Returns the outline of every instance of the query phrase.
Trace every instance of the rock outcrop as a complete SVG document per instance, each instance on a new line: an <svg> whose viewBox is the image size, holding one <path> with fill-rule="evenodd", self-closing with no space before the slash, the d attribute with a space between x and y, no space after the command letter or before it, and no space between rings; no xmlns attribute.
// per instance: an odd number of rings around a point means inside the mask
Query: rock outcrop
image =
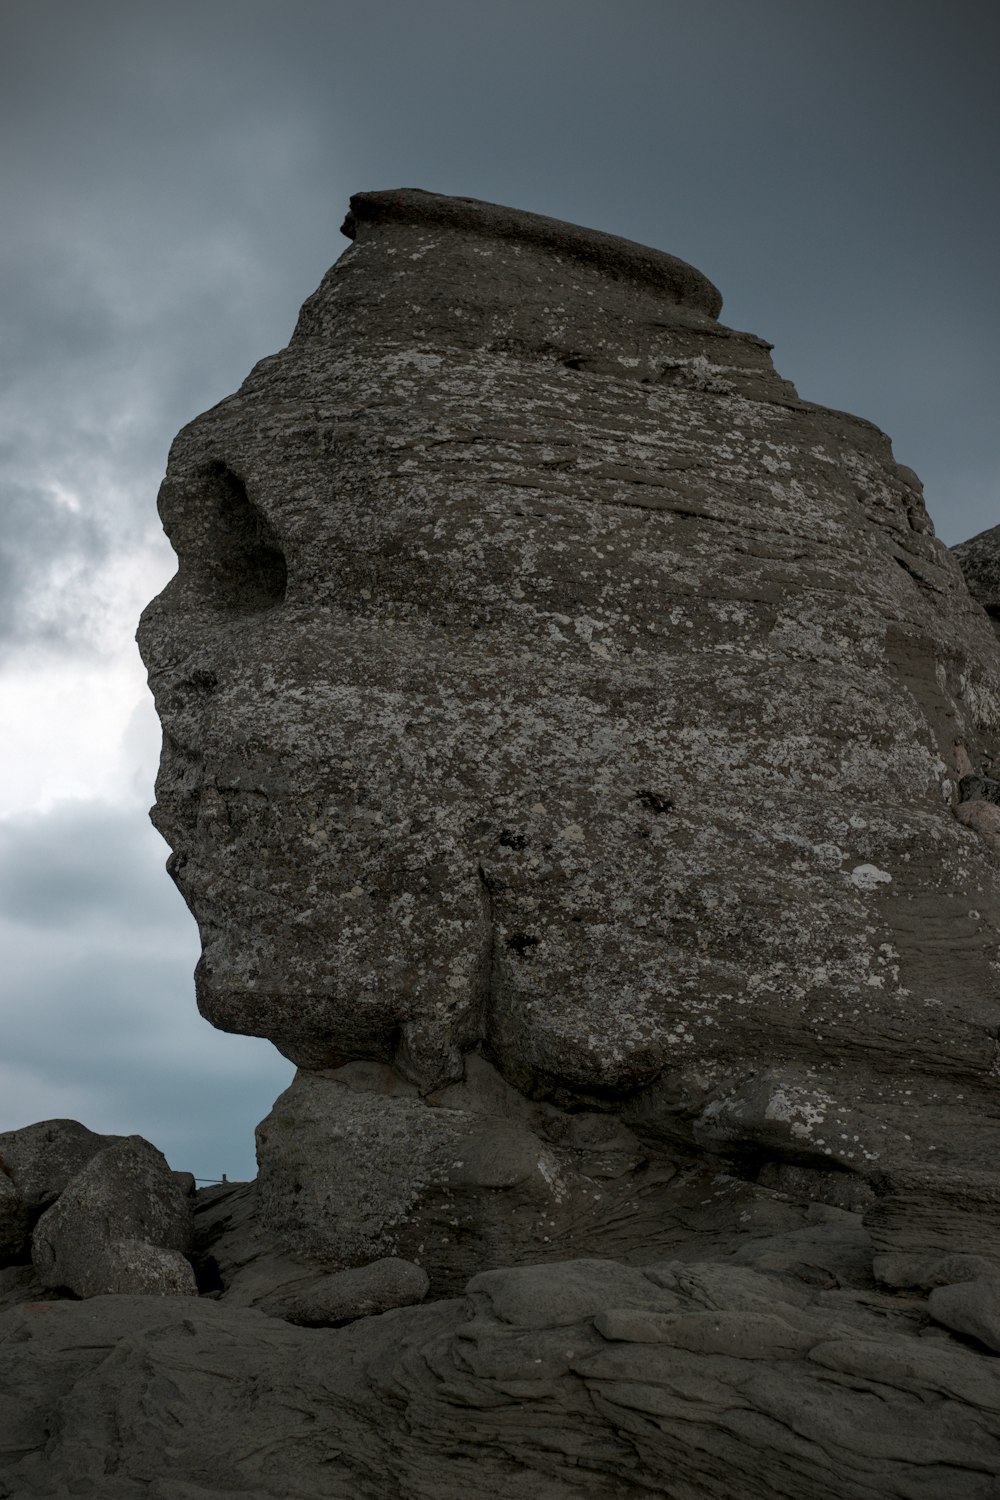
<svg viewBox="0 0 1000 1500"><path fill-rule="evenodd" d="M258 1131L259 1179L197 1194L192 1241L97 1226L93 1197L71 1183L34 1228L36 1247L67 1221L52 1263L73 1260L72 1223L97 1232L67 1288L89 1300L13 1308L0 1323L0 1398L7 1406L0 1493L44 1497L73 1482L111 1497L354 1496L726 1500L733 1494L824 1500L1000 1500L1000 1125L996 959L1000 912L1000 647L954 556L934 538L918 480L870 423L805 402L772 369L766 343L720 324L718 291L683 261L612 237L478 202L406 191L357 195L344 229L353 242L304 307L290 345L175 440L159 502L179 572L144 614L139 637L165 734L154 818L173 849L169 867L202 929L197 1003L217 1027L269 1037L299 1070ZM186 1299L109 1296L108 1246L138 1240L170 1247ZM125 1142L84 1164L73 1184L102 1178Z"/></svg>
<svg viewBox="0 0 1000 1500"><path fill-rule="evenodd" d="M190 1248L192 1217L191 1199L159 1151L139 1136L128 1137L96 1154L72 1180L55 1203L38 1220L32 1238L32 1262L45 1286L66 1288L81 1298L113 1293L168 1295L197 1295L195 1276L184 1252Z"/></svg>
<svg viewBox="0 0 1000 1500"><path fill-rule="evenodd" d="M994 974L1000 891L991 832L957 815L960 779L992 765L1000 701L1000 657L987 622L927 519L917 479L870 423L805 402L773 371L764 342L720 325L718 292L683 262L606 236L484 204L406 191L356 196L345 229L354 242L303 309L292 343L176 439L159 503L180 570L144 616L140 639L166 735L154 817L173 848L172 871L202 927L198 1004L217 1026L267 1036L304 1070L262 1135L262 1192L293 1246L340 1237L345 1265L396 1252L409 1234L428 1239L448 1206L488 1244L496 1192L532 1199L524 1217L557 1221L586 1197L538 1115L616 1114L652 1153L706 1153L748 1175L793 1166L841 1196L844 1178L909 1199L930 1179L965 1180L992 1233L995 1215L974 1184L998 1159L1000 1128L991 1112L1000 1021ZM443 1101L480 1057L531 1110L457 1109ZM342 1163L336 1223L304 1181L297 1155ZM484 1166L483 1115L500 1147ZM898 1217L900 1252L921 1252Z"/></svg>
<svg viewBox="0 0 1000 1500"><path fill-rule="evenodd" d="M76 1121L61 1119L41 1122L21 1129L0 1134L0 1261L17 1261L30 1253L32 1230L39 1217L98 1152L116 1143L121 1138L97 1134Z"/></svg>

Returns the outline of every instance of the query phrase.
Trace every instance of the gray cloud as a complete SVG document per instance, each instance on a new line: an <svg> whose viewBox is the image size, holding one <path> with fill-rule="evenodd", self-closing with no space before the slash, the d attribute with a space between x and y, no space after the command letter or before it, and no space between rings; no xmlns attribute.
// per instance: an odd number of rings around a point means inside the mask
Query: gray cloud
<svg viewBox="0 0 1000 1500"><path fill-rule="evenodd" d="M135 930L149 926L160 931L175 928L187 938L190 919L166 893L161 862L149 857L161 842L153 830L147 832L133 810L94 803L67 803L47 815L24 816L0 823L0 911L26 925L43 929L71 927L101 919Z"/></svg>
<svg viewBox="0 0 1000 1500"><path fill-rule="evenodd" d="M0 944L5 958L0 1013L4 1034L0 1129L16 1128L52 1114L79 1113L93 1129L145 1135L163 1149L174 1165L205 1177L253 1175L253 1128L291 1077L292 1067L266 1042L217 1034L196 1014L191 973L199 949L194 924L163 871L165 847L140 812L93 803L66 803L47 813L0 822Z"/></svg>
<svg viewBox="0 0 1000 1500"><path fill-rule="evenodd" d="M167 9L106 0L71 9L54 0L16 6L6 54L10 190L15 203L11 305L31 314L18 377L39 370L38 398L66 389L65 368L77 372L75 399L115 414L141 394L145 418L117 441L117 460L141 477L131 514L148 513L155 476L175 427L235 386L255 360L286 341L298 305L343 246L336 233L350 190L410 183L508 201L637 237L693 259L722 285L730 319L775 340L777 363L808 397L857 410L886 426L908 463L953 476L941 525L956 538L980 482L965 484L963 471L996 472L989 350L998 307L993 261L998 208L987 191L999 142L993 75L1000 11L978 5L954 6L946 29L930 0L820 0L806 8L784 0L713 0L694 8L663 0L508 0L500 7L469 6L464 0L384 0L367 7L336 3L177 0ZM51 427L64 425L58 400Z"/></svg>
<svg viewBox="0 0 1000 1500"><path fill-rule="evenodd" d="M69 508L41 483L20 482L9 471L4 496L4 529L0 537L0 650L35 639L51 645L63 645L78 628L70 597L74 584L92 576L110 551L111 541L97 516L82 514ZM57 585L53 574L62 573ZM0 465L5 456L0 448Z"/></svg>

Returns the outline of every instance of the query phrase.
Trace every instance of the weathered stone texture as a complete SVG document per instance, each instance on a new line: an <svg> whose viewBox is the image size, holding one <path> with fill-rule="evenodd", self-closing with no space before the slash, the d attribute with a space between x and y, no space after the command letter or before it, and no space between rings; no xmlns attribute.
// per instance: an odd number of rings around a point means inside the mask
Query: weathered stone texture
<svg viewBox="0 0 1000 1500"><path fill-rule="evenodd" d="M995 1353L1000 1353L1000 1277L985 1278L943 1285L932 1289L929 1296L929 1310L932 1317L957 1332L974 1338Z"/></svg>
<svg viewBox="0 0 1000 1500"><path fill-rule="evenodd" d="M272 1295L263 1305L263 1310L284 1318L291 1323L307 1326L335 1326L383 1313L391 1309L421 1302L427 1293L429 1284L427 1273L414 1263L395 1257L385 1257L366 1264L319 1278L306 1287L289 1295Z"/></svg>
<svg viewBox="0 0 1000 1500"><path fill-rule="evenodd" d="M870 423L802 401L773 371L764 342L718 323L718 296L700 274L650 250L486 205L406 192L357 196L346 228L355 240L304 307L292 343L176 439L159 503L180 571L144 617L140 639L166 734L155 818L174 848L172 871L202 926L199 1005L218 1026L265 1035L314 1075L360 1060L393 1067L424 1099L464 1077L467 1056L482 1052L521 1095L562 1108L621 1109L643 1137L749 1164L832 1165L893 1188L893 1173L936 1161L950 1174L993 1167L1000 1135L988 1108L996 1081L998 884L994 833L960 810L959 781L992 765L1000 694L997 645L951 554L934 537L916 480ZM432 1134L442 1124L399 1098L383 1111Z"/></svg>
<svg viewBox="0 0 1000 1500"><path fill-rule="evenodd" d="M1000 635L1000 525L986 530L953 548L953 553L960 565L973 598L983 606L995 631Z"/></svg>
<svg viewBox="0 0 1000 1500"><path fill-rule="evenodd" d="M92 1493L106 1500L208 1500L235 1494L257 1500L464 1500L481 1493L502 1500L637 1500L653 1495L696 1500L995 1500L1000 1490L1000 1364L942 1328L925 1327L895 1298L783 1286L769 1276L729 1264L660 1262L638 1269L601 1259L482 1273L461 1297L357 1322L342 1330L304 1330L247 1310L200 1301L123 1297L15 1309L0 1325L0 1485L19 1500Z"/></svg>
<svg viewBox="0 0 1000 1500"><path fill-rule="evenodd" d="M96 1134L75 1120L60 1119L40 1122L17 1130L0 1133L0 1265L29 1256L32 1229L43 1210L52 1204L72 1179L98 1152L121 1139L117 1136Z"/></svg>
<svg viewBox="0 0 1000 1500"><path fill-rule="evenodd" d="M159 503L180 567L140 627L165 739L155 814L203 936L198 1002L215 1025L270 1037L300 1068L258 1132L259 1180L198 1193L191 1255L202 1297L93 1296L105 1290L193 1291L178 1178L127 1140L80 1164L35 1228L36 1266L88 1302L23 1303L0 1318L0 1496L404 1500L635 1500L654 1493L676 1500L1000 1500L1000 1220L997 945L1000 922L1000 648L954 557L932 535L918 480L870 423L806 403L772 369L765 343L719 324L720 295L693 267L622 240L472 201L400 191L353 198L347 251L304 307L291 344L176 439ZM998 551L989 532L957 551L980 602L1000 609ZM0 1142L0 1233L17 1233L24 1194ZM10 1267L0 1297L22 1301L38 1290L27 1267Z"/></svg>
<svg viewBox="0 0 1000 1500"><path fill-rule="evenodd" d="M38 1219L32 1239L32 1261L44 1286L65 1288L82 1298L114 1293L133 1294L197 1295L194 1273L183 1252L190 1247L192 1209L189 1197L159 1151L139 1136L130 1136L97 1153L71 1181L55 1203Z"/></svg>

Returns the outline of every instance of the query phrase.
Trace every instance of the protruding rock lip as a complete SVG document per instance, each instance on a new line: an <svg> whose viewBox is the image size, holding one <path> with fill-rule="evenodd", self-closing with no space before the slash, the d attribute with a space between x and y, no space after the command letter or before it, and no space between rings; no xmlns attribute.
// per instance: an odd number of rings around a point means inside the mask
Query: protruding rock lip
<svg viewBox="0 0 1000 1500"><path fill-rule="evenodd" d="M543 216L474 199L437 195L417 188L357 193L350 198L350 210L342 227L342 234L354 240L360 222L383 223L394 221L438 225L496 238L520 240L594 265L614 279L628 279L654 287L673 300L717 318L722 308L722 294L701 272L679 258L623 238Z"/></svg>

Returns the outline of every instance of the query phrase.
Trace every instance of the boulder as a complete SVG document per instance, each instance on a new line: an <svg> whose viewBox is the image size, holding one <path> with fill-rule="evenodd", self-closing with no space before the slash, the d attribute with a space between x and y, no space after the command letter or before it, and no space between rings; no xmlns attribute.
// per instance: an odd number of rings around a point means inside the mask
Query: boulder
<svg viewBox="0 0 1000 1500"><path fill-rule="evenodd" d="M32 1228L42 1211L56 1199L70 1181L97 1152L118 1141L120 1137L95 1133L75 1120L57 1119L37 1123L17 1130L0 1133L0 1264L29 1258Z"/></svg>
<svg viewBox="0 0 1000 1500"><path fill-rule="evenodd" d="M973 1337L996 1353L1000 1353L1000 1277L994 1276L987 1279L969 1279L931 1289L928 1304L930 1313L933 1318L956 1332Z"/></svg>
<svg viewBox="0 0 1000 1500"><path fill-rule="evenodd" d="M178 1183L161 1153L139 1136L129 1136L97 1153L66 1187L55 1204L38 1219L32 1239L32 1261L44 1286L65 1288L80 1298L114 1293L197 1295L194 1273L183 1252L189 1247L191 1230L191 1203L183 1185Z"/></svg>
<svg viewBox="0 0 1000 1500"><path fill-rule="evenodd" d="M11 1179L25 1202L32 1205L47 1205L53 1201L94 1155L121 1140L119 1136L97 1134L75 1120L59 1119L40 1122L17 1130L0 1133L0 1166Z"/></svg>

